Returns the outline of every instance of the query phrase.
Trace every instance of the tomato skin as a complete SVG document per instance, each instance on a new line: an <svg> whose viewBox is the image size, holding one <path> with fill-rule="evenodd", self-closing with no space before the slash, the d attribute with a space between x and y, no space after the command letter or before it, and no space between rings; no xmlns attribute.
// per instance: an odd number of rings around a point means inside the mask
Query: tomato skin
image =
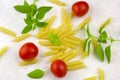
<svg viewBox="0 0 120 80"><path fill-rule="evenodd" d="M31 60L35 58L38 54L38 48L34 43L30 42L29 42L27 43L26 43L20 48L19 53L20 58L27 61L27 60Z"/></svg>
<svg viewBox="0 0 120 80"><path fill-rule="evenodd" d="M51 65L51 71L55 76L60 78L64 77L67 73L67 67L64 61L61 60L58 60L54 61Z"/></svg>
<svg viewBox="0 0 120 80"><path fill-rule="evenodd" d="M75 3L72 5L72 10L75 15L79 17L83 16L88 12L89 8L89 4L87 2L83 1L79 1Z"/></svg>

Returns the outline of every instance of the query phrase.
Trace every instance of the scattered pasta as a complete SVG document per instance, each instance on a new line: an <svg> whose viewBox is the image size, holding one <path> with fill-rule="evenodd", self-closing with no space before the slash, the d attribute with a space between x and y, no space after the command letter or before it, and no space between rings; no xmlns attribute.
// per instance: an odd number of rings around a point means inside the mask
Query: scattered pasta
<svg viewBox="0 0 120 80"><path fill-rule="evenodd" d="M2 32L13 37L16 37L16 34L12 31L3 27L0 26L0 32Z"/></svg>
<svg viewBox="0 0 120 80"><path fill-rule="evenodd" d="M0 49L0 57L4 55L8 48L8 46L4 46L4 47Z"/></svg>
<svg viewBox="0 0 120 80"><path fill-rule="evenodd" d="M104 71L103 70L99 68L99 70L98 68L99 73L100 77L99 75L99 80L105 80L104 73Z"/></svg>
<svg viewBox="0 0 120 80"><path fill-rule="evenodd" d="M47 0L49 1L60 6L65 6L67 5L63 2L59 0Z"/></svg>
<svg viewBox="0 0 120 80"><path fill-rule="evenodd" d="M89 77L82 80L97 80L97 76L91 76L93 77Z"/></svg>
<svg viewBox="0 0 120 80"><path fill-rule="evenodd" d="M14 38L13 40L14 42L18 42L23 40L31 36L31 34L25 33L27 34L22 34L22 35Z"/></svg>

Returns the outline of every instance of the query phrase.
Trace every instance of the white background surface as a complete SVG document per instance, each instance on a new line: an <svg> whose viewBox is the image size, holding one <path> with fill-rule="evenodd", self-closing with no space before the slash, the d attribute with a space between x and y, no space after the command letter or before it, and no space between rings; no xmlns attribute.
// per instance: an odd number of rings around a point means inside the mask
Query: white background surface
<svg viewBox="0 0 120 80"><path fill-rule="evenodd" d="M12 40L13 38L0 32L0 48L1 48L6 45L10 46L7 52L4 56L0 58L0 80L35 80L30 78L25 75L32 70L39 68L45 70L46 70L48 65L47 66L46 58L41 57L41 54L45 51L45 47L41 46L37 43L37 39L31 37L31 38L25 40L18 43L13 43ZM112 17L112 23L106 29L106 31L108 31L110 35L117 39L120 39L120 1L118 0L84 0L87 1L89 3L90 7L90 9L88 13L83 17L78 18L74 17L72 23L73 21L73 25L76 26L84 19L89 16L93 17L92 18L92 20L90 24L90 29L93 34L97 35L97 31L99 27L100 24L105 21L108 17ZM87 68L75 71L69 71L65 77L60 79L57 78L53 76L50 72L46 73L44 77L37 80L81 80L84 78L94 75L98 74L98 67L102 68L104 71L106 80L119 80L120 78L120 44L119 42L115 42L112 46L112 59L110 64L108 64L106 58L104 62L105 63L103 63L96 59L96 58L93 54L93 52L91 52L91 55L87 58L84 61L87 66ZM14 31L17 35L19 35L25 25L23 18L25 17L23 14L19 13L13 9L13 6L17 4L23 4L24 0L0 0L0 26L4 26L4 27ZM29 41L33 42L39 47L40 53L38 57L40 59L39 63L36 64L23 67L19 67L18 64L21 60L18 56L18 53L20 46L26 42L31 42ZM45 5L46 6L53 6L53 9L44 17L46 18L50 17L52 15L57 15L57 19L53 25L53 26L57 26L61 24L61 7L60 7L48 2L47 0L39 0L38 5L39 6ZM70 12L72 3L73 3L79 0L61 0L63 1L67 4L66 8L68 12ZM34 0L28 0L28 2L32 2Z"/></svg>

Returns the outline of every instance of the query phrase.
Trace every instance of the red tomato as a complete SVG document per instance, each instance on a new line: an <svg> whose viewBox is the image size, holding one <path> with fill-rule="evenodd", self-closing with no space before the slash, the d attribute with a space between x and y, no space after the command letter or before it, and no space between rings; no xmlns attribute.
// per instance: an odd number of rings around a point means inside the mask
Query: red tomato
<svg viewBox="0 0 120 80"><path fill-rule="evenodd" d="M89 8L89 6L87 2L83 1L79 1L75 3L72 5L72 10L75 15L79 17L82 16L83 16L88 12Z"/></svg>
<svg viewBox="0 0 120 80"><path fill-rule="evenodd" d="M29 43L26 43L20 48L19 53L20 58L24 60L31 60L35 58L38 54L38 50L37 46L33 43L31 42L27 42Z"/></svg>
<svg viewBox="0 0 120 80"><path fill-rule="evenodd" d="M51 65L51 71L55 76L60 78L65 76L67 72L67 67L65 63L63 63L65 62L61 60L58 60L54 61Z"/></svg>

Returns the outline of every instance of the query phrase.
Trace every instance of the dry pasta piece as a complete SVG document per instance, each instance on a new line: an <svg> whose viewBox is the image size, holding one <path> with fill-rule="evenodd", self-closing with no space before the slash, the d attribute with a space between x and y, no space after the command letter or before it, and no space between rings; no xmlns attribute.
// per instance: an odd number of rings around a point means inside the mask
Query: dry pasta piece
<svg viewBox="0 0 120 80"><path fill-rule="evenodd" d="M70 31L63 35L61 35L61 38L66 38L64 37L70 36L76 33L76 30L72 30L74 31Z"/></svg>
<svg viewBox="0 0 120 80"><path fill-rule="evenodd" d="M64 62L66 62L77 56L79 54L73 53L62 60L66 61Z"/></svg>
<svg viewBox="0 0 120 80"><path fill-rule="evenodd" d="M3 56L6 51L7 51L8 47L9 46L3 46L5 47L1 48L0 53L0 57Z"/></svg>
<svg viewBox="0 0 120 80"><path fill-rule="evenodd" d="M80 45L80 41L76 41L71 39L65 38L64 37L64 41L68 42L69 43L76 45Z"/></svg>
<svg viewBox="0 0 120 80"><path fill-rule="evenodd" d="M49 30L54 21L55 21L56 17L54 14L49 20L48 25L47 25L45 30Z"/></svg>
<svg viewBox="0 0 120 80"><path fill-rule="evenodd" d="M70 27L73 15L73 12L70 12L68 15L67 23L67 27Z"/></svg>
<svg viewBox="0 0 120 80"><path fill-rule="evenodd" d="M62 56L63 52L61 52L55 55L48 59L50 60L47 61L51 62L55 61L57 59L61 56Z"/></svg>
<svg viewBox="0 0 120 80"><path fill-rule="evenodd" d="M59 50L52 50L47 52L46 52L42 55L44 56L48 56L59 53Z"/></svg>
<svg viewBox="0 0 120 80"><path fill-rule="evenodd" d="M84 28L85 25L91 21L91 17L87 17L89 18L86 18L83 22L78 25L77 30L79 30L83 28Z"/></svg>
<svg viewBox="0 0 120 80"><path fill-rule="evenodd" d="M105 80L104 73L104 71L103 70L99 68L98 70L99 72L99 76L100 74L99 80Z"/></svg>
<svg viewBox="0 0 120 80"><path fill-rule="evenodd" d="M64 25L60 25L54 32L56 34L57 34L63 29Z"/></svg>
<svg viewBox="0 0 120 80"><path fill-rule="evenodd" d="M82 80L97 80L97 76L93 76L89 77Z"/></svg>
<svg viewBox="0 0 120 80"><path fill-rule="evenodd" d="M83 64L78 64L80 65L68 66L67 65L67 69L70 70L75 70L87 67Z"/></svg>
<svg viewBox="0 0 120 80"><path fill-rule="evenodd" d="M25 33L27 34L23 34L13 39L14 42L18 42L23 40L31 36L31 34Z"/></svg>
<svg viewBox="0 0 120 80"><path fill-rule="evenodd" d="M40 59L32 59L34 60L27 61L23 61L19 62L18 66L19 65L20 66L24 66L37 63L39 60Z"/></svg>
<svg viewBox="0 0 120 80"><path fill-rule="evenodd" d="M86 51L81 54L81 59L83 59L88 56L88 52Z"/></svg>
<svg viewBox="0 0 120 80"><path fill-rule="evenodd" d="M16 37L16 34L12 31L3 27L0 26L0 32L2 32L9 35L13 37Z"/></svg>
<svg viewBox="0 0 120 80"><path fill-rule="evenodd" d="M53 46L53 44L48 41L39 41L38 43L44 46Z"/></svg>
<svg viewBox="0 0 120 80"><path fill-rule="evenodd" d="M76 46L68 42L64 42L66 41L62 42L63 44L64 45L73 49L76 50L78 49Z"/></svg>
<svg viewBox="0 0 120 80"><path fill-rule="evenodd" d="M68 36L67 38L72 40L79 41L82 43L84 41L82 39L78 38L77 37L72 35L73 36Z"/></svg>
<svg viewBox="0 0 120 80"><path fill-rule="evenodd" d="M62 46L48 46L48 48L52 49L56 49L54 50L59 49L64 49L66 47Z"/></svg>
<svg viewBox="0 0 120 80"><path fill-rule="evenodd" d="M63 2L59 0L47 0L57 5L61 6L65 6L67 5Z"/></svg>
<svg viewBox="0 0 120 80"><path fill-rule="evenodd" d="M77 61L67 62L66 63L67 66L72 66L80 64L83 64L83 62L79 60L75 60Z"/></svg>
<svg viewBox="0 0 120 80"><path fill-rule="evenodd" d="M66 24L67 22L67 12L65 8L62 8L62 24Z"/></svg>

